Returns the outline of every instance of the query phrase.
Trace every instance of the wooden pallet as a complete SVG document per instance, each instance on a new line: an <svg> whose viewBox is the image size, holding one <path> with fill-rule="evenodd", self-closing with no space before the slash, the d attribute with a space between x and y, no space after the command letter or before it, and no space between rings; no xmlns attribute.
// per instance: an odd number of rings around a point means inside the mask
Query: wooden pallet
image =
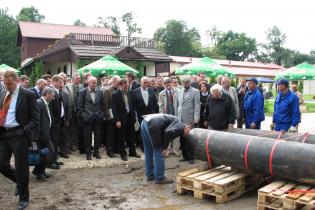
<svg viewBox="0 0 315 210"><path fill-rule="evenodd" d="M258 190L258 195L257 210L286 210L311 209L315 209L315 194L314 192L315 188L307 185L303 185L298 183L285 181L276 181ZM306 192L312 189L312 193L308 193ZM295 190L295 192L292 191Z"/></svg>
<svg viewBox="0 0 315 210"><path fill-rule="evenodd" d="M178 174L176 178L177 190L177 194L183 194L187 192L193 192L194 198L200 199L204 199L210 197L215 198L216 203L225 203L239 197L243 194L248 191L247 180L251 174L246 172L242 172L236 169L222 165L217 167L210 169L206 166L202 166L200 167L191 169Z"/></svg>

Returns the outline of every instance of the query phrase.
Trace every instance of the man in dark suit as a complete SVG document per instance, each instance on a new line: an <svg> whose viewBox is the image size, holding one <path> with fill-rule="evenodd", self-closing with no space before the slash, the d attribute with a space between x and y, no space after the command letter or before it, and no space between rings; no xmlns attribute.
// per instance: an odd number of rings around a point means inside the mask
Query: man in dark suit
<svg viewBox="0 0 315 210"><path fill-rule="evenodd" d="M55 92L52 88L48 87L46 87L42 92L42 96L41 98L37 100L38 110L39 108L40 119L38 129L35 129L34 133L34 137L38 142L39 149L41 149L48 148L50 153L53 154L54 152L54 147L51 141L50 135L49 131L52 123L52 119L50 113L48 104L53 100L55 96ZM45 170L51 160L48 160L34 167L33 174L36 175L36 176L38 180L43 180L44 178L48 178L51 176L47 174L46 174Z"/></svg>
<svg viewBox="0 0 315 210"><path fill-rule="evenodd" d="M47 81L43 79L39 79L38 81L37 79L36 86L32 88L29 89L35 93L36 99L38 99L42 96L42 92L43 90L47 85Z"/></svg>
<svg viewBox="0 0 315 210"><path fill-rule="evenodd" d="M77 109L77 99L78 91L81 80L81 78L79 74L74 74L72 77L72 83L70 83L66 84L65 88L66 92L70 95L71 108L72 116L70 120L70 126L68 130L69 134L69 147L70 151L75 151L75 147L78 146L78 128Z"/></svg>
<svg viewBox="0 0 315 210"><path fill-rule="evenodd" d="M102 131L102 125L104 117L103 92L97 87L97 80L95 77L91 76L88 81L88 88L83 89L79 92L78 101L78 115L81 119L84 130L83 129L85 151L87 160L91 160L91 152L92 136L92 132L94 132L94 149L93 156L97 159L102 159L99 153L99 149L101 145Z"/></svg>
<svg viewBox="0 0 315 210"><path fill-rule="evenodd" d="M138 119L140 124L142 124L141 123L143 119L143 115L151 114L160 112L159 111L159 109L156 96L153 89L149 87L149 78L147 77L142 77L141 82L141 87L138 88L133 91L133 96L134 104Z"/></svg>
<svg viewBox="0 0 315 210"><path fill-rule="evenodd" d="M114 120L115 121L118 135L118 142L120 154L122 160L127 161L127 154L125 150L125 145L127 141L129 149L129 156L138 158L142 157L136 153L135 146L135 130L134 126L135 120L135 115L132 103L132 95L130 91L128 91L128 84L126 79L122 79L120 82L120 87L117 91L113 93L112 98L112 109Z"/></svg>
<svg viewBox="0 0 315 210"><path fill-rule="evenodd" d="M140 87L140 84L135 81L135 75L131 72L127 72L126 75L127 81L128 79L128 85L129 83L128 88L131 92L132 91Z"/></svg>
<svg viewBox="0 0 315 210"><path fill-rule="evenodd" d="M85 154L84 140L83 135L83 130L82 123L80 119L78 119L78 149L80 152L80 154ZM85 73L83 74L82 75L82 84L79 85L77 93L77 97L78 97L79 91L83 89L88 87L88 80L91 75L90 73ZM76 103L77 115L78 117L78 98L76 99Z"/></svg>
<svg viewBox="0 0 315 210"><path fill-rule="evenodd" d="M28 152L28 146L33 140L32 130L37 128L39 121L39 114L36 102L35 94L31 91L19 86L18 76L16 72L8 70L4 74L4 83L7 91L2 91L0 95L0 152L0 172L8 178L17 183L17 189L16 194L19 195L19 204L18 209L24 209L28 206L29 196L29 191L28 187L29 181ZM15 169L10 166L10 161L12 153L14 154Z"/></svg>
<svg viewBox="0 0 315 210"><path fill-rule="evenodd" d="M55 153L54 156L54 162L48 167L54 169L59 169L60 167L63 163L58 161L58 154L61 135L61 129L62 119L64 116L64 108L61 95L59 94L60 90L61 87L63 83L63 79L58 75L54 75L52 78L52 82L50 87L55 91L55 97L49 105L53 122L50 129L50 135L54 148Z"/></svg>
<svg viewBox="0 0 315 210"><path fill-rule="evenodd" d="M133 91L133 101L138 120L140 125L143 119L143 115L151 114L160 112L159 111L159 109L156 96L153 89L149 87L149 78L147 77L142 77L141 80L141 87L138 88ZM139 128L139 135L137 139L136 137L136 144L142 148L143 148L140 134L141 132Z"/></svg>
<svg viewBox="0 0 315 210"><path fill-rule="evenodd" d="M104 104L106 131L106 147L107 155L112 158L116 158L114 152L119 153L119 149L118 146L117 141L115 141L117 135L115 122L113 118L112 107L112 94L118 89L120 82L120 77L118 76L113 76L110 81L110 88L105 88L104 91L103 104Z"/></svg>

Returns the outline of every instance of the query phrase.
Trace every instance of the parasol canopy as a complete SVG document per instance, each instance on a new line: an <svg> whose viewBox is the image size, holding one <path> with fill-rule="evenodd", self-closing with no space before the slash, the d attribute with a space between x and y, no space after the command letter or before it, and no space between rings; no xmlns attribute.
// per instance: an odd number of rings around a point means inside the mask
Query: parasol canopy
<svg viewBox="0 0 315 210"><path fill-rule="evenodd" d="M3 73L8 70L12 70L18 72L16 73L20 73L20 71L16 69L5 64L1 64L0 67L0 73Z"/></svg>
<svg viewBox="0 0 315 210"><path fill-rule="evenodd" d="M229 71L228 69L217 63L213 60L207 57L205 57L197 61L183 66L175 70L175 74L183 75L196 75L200 72L204 72L208 77L214 77L218 75L225 75L230 77L234 77L235 75L234 73Z"/></svg>
<svg viewBox="0 0 315 210"><path fill-rule="evenodd" d="M90 73L94 76L99 76L104 75L111 76L115 75L124 76L126 72L132 72L136 74L139 72L129 66L121 62L117 59L110 55L108 55L90 64L79 69L78 68L78 72L81 76L84 73Z"/></svg>
<svg viewBox="0 0 315 210"><path fill-rule="evenodd" d="M296 66L292 67L287 70L276 75L276 79L278 80L282 78L284 78L290 80L315 80L315 66L312 65L306 62L304 62Z"/></svg>

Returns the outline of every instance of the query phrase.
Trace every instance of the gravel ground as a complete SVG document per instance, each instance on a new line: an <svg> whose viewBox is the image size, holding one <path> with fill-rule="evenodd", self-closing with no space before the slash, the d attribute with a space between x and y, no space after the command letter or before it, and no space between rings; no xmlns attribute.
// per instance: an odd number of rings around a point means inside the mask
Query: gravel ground
<svg viewBox="0 0 315 210"><path fill-rule="evenodd" d="M31 174L30 187L31 201L28 209L51 210L80 210L117 209L126 210L131 209L154 210L194 210L205 209L232 210L236 209L249 210L256 209L257 195L257 191L246 194L235 200L225 204L217 205L213 201L192 199L192 195L177 195L175 192L175 184L163 186L158 186L153 183L146 182L144 173L143 158L129 158L128 162L121 161L120 158L109 159L101 149L102 160L98 160L86 161L84 156L75 153L70 155L70 159L61 159L65 165L59 170L47 170L53 177L44 182L37 181ZM16 185L4 177L0 175L0 210L7 210L16 209L18 198L13 196ZM166 175L170 178L175 180L176 174L193 166L186 163L179 162L177 157L172 156L166 160ZM303 114L301 124L298 130L302 133L315 131L314 122L315 113L310 114ZM268 130L271 122L271 117L266 117L266 121L261 124L263 129ZM197 161L195 165L202 164L202 162Z"/></svg>

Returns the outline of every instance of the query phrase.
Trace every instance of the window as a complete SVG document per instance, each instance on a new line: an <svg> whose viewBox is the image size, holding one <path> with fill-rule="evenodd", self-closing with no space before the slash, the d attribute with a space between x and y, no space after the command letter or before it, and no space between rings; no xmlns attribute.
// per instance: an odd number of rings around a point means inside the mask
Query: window
<svg viewBox="0 0 315 210"><path fill-rule="evenodd" d="M146 70L147 72L146 66L143 66L143 75L146 76L147 74L147 73Z"/></svg>
<svg viewBox="0 0 315 210"><path fill-rule="evenodd" d="M63 71L66 75L67 73L67 66L65 64L63 67Z"/></svg>

